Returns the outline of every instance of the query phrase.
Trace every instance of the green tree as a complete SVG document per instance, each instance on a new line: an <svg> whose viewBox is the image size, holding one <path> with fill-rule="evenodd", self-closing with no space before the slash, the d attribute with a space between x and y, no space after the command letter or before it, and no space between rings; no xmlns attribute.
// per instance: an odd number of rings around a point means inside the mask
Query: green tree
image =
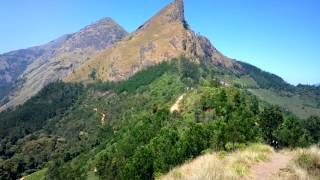
<svg viewBox="0 0 320 180"><path fill-rule="evenodd" d="M154 159L153 154L151 150L148 146L143 146L139 148L138 148L128 164L126 165L124 170L122 179L130 179L145 180L149 180L154 178L154 174L153 159Z"/></svg>
<svg viewBox="0 0 320 180"><path fill-rule="evenodd" d="M190 86L194 83L193 82L197 84L198 83L199 83L200 76L199 67L196 63L190 61L190 60L183 57L180 60L180 72L182 79L186 84Z"/></svg>
<svg viewBox="0 0 320 180"><path fill-rule="evenodd" d="M277 139L278 139L281 146L289 147L291 148L300 147L304 147L309 145L312 143L312 139L309 134L302 126L298 119L295 117L290 117L285 119L276 132Z"/></svg>
<svg viewBox="0 0 320 180"><path fill-rule="evenodd" d="M192 123L190 129L186 131L186 134L184 135L183 144L184 142L183 148L184 146L185 157L190 158L188 157L193 157L198 155L205 149L209 147L209 139L210 137L208 132L204 125L200 123L196 124L197 123Z"/></svg>
<svg viewBox="0 0 320 180"><path fill-rule="evenodd" d="M269 106L271 107L266 107L262 112L260 116L260 126L264 140L269 144L272 144L272 141L276 140L275 133L275 132L282 123L283 123L284 119L283 114L281 110L278 106Z"/></svg>
<svg viewBox="0 0 320 180"><path fill-rule="evenodd" d="M210 145L213 149L218 150L223 150L227 142L227 135L228 137L227 130L227 124L224 119L218 119L214 121L208 126L209 131L211 132L210 141Z"/></svg>
<svg viewBox="0 0 320 180"><path fill-rule="evenodd" d="M226 124L227 124L225 133L227 133L226 136L227 140L225 140L233 145L233 149L237 147L234 145L236 145L240 143L255 142L259 137L258 128L256 124L257 120L253 113L247 109L238 109L238 110L230 114L232 115L227 119Z"/></svg>
<svg viewBox="0 0 320 180"><path fill-rule="evenodd" d="M315 142L320 143L320 117L316 116L311 116L311 117L303 121L303 125L305 129L306 128L312 137L315 141Z"/></svg>
<svg viewBox="0 0 320 180"><path fill-rule="evenodd" d="M258 115L260 111L258 98L255 96L252 98L252 102L251 102L249 107L252 112L256 115Z"/></svg>
<svg viewBox="0 0 320 180"><path fill-rule="evenodd" d="M171 128L169 129L161 130L158 136L152 140L151 145L151 149L154 155L154 162L153 164L155 172L159 173L163 173L169 170L179 163L180 162L181 155L178 154L178 150L177 146L179 141L179 136L177 130L178 129Z"/></svg>

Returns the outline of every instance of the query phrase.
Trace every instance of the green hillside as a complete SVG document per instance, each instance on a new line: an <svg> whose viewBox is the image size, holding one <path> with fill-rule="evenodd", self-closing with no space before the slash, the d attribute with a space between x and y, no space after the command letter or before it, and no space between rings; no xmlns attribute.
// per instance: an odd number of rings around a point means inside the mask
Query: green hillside
<svg viewBox="0 0 320 180"><path fill-rule="evenodd" d="M237 77L226 70L217 67L204 59L200 64L195 64L187 59L181 58L153 66L137 73L126 81L88 84L86 86L75 84L65 84L61 82L51 84L24 105L0 114L0 133L1 137L0 162L0 179L14 179L24 176L31 178L64 179L153 179L166 173L171 169L211 149L217 151L231 151L245 146L250 143L261 142L272 144L272 140L277 139L280 147L292 147L306 146L315 142L319 142L319 137L316 131L320 130L318 117L313 117L311 121L300 119L294 116L285 116L281 108L269 104L261 101L251 92L246 90L246 84L258 85L251 76L243 75ZM227 85L221 82L229 80L244 84ZM176 107L173 112L169 112L176 103ZM314 122L310 126L307 122Z"/></svg>
<svg viewBox="0 0 320 180"><path fill-rule="evenodd" d="M244 72L240 74L236 74L225 71L221 74L214 76L231 85L248 90L250 92L255 95L261 100L271 104L280 106L285 111L293 113L299 117L304 119L309 117L313 115L320 116L320 87L307 85L302 85L294 86L287 83L281 78L278 76L264 71L256 67L246 63L240 62L244 69Z"/></svg>

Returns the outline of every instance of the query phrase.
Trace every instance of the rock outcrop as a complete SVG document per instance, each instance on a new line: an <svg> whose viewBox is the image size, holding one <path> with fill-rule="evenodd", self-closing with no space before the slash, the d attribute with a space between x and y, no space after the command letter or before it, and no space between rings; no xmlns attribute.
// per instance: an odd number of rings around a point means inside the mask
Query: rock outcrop
<svg viewBox="0 0 320 180"><path fill-rule="evenodd" d="M210 59L216 64L232 69L236 70L241 68L238 63L222 55L218 50L213 47L208 39L193 32L185 20L184 13L184 7L183 0L177 0L163 9L135 31L129 35L123 40L111 48L100 53L96 56L85 63L64 79L67 82L89 82L93 80L89 75L94 71L97 75L97 79L104 81L117 81L125 79L131 76L138 71L148 66L182 56L197 60L203 57Z"/></svg>

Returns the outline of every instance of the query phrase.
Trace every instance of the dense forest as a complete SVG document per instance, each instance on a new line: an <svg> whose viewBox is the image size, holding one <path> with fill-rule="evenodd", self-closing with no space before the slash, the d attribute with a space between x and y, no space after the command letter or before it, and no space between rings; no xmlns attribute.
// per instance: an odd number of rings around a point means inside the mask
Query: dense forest
<svg viewBox="0 0 320 180"><path fill-rule="evenodd" d="M208 151L233 151L251 143L260 142L269 144L277 148L287 148L303 147L320 142L320 117L312 116L307 119L301 119L290 113L284 113L283 108L269 104L260 100L244 88L223 84L217 76L229 73L215 67L207 61L194 62L184 58L180 58L153 66L139 72L127 80L119 82L99 82L86 85L55 83L49 85L36 96L23 105L0 114L0 128L1 141L0 152L0 179L16 179L34 172L41 170L47 179L86 179L90 178L113 179L154 179L167 172L174 167L202 154ZM260 74L257 78L269 80L257 80L261 85L269 88L282 89L291 88L272 75L265 76L263 72L255 71L251 73ZM170 113L170 108L182 94L183 98L179 105L179 110ZM269 84L270 79L280 83Z"/></svg>

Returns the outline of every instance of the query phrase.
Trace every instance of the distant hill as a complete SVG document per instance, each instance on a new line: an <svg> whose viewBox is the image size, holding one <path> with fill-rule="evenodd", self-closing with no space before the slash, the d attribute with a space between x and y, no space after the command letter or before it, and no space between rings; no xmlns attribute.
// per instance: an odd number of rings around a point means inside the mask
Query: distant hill
<svg viewBox="0 0 320 180"><path fill-rule="evenodd" d="M84 62L91 58L91 56L101 50L109 48L115 43L127 35L125 30L111 19L108 17L97 22L82 29L78 32L64 36L45 45L23 50L14 51L0 56L0 87L3 87L2 98L10 92L9 98L4 99L2 109L3 109L21 104L41 90L45 85L63 78Z"/></svg>

